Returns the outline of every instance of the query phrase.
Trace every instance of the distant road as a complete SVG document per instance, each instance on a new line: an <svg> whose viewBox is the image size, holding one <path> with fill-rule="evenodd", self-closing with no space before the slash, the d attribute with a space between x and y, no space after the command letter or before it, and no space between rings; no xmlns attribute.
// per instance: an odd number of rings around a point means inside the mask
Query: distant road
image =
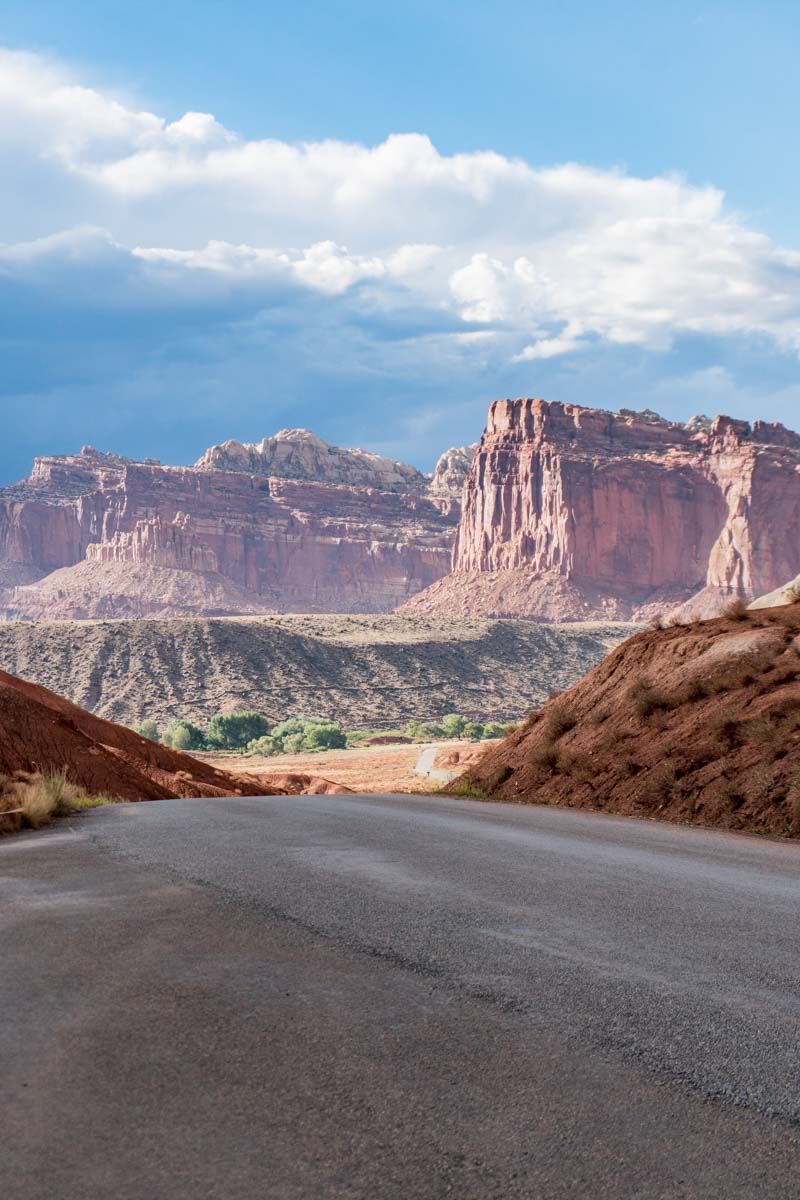
<svg viewBox="0 0 800 1200"><path fill-rule="evenodd" d="M443 783L449 782L457 773L442 769L437 769L433 766L441 747L437 745L423 749L420 753L415 766L415 773Z"/></svg>
<svg viewBox="0 0 800 1200"><path fill-rule="evenodd" d="M337 1200L562 1199L784 1200L800 1193L800 846L574 812L425 797L316 796L160 802L100 810L45 832L0 841L0 1194L7 1200Z"/></svg>

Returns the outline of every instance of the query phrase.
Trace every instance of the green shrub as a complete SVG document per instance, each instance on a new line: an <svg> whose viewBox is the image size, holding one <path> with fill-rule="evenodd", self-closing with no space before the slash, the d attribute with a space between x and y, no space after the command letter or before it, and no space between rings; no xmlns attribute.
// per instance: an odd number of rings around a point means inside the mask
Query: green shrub
<svg viewBox="0 0 800 1200"><path fill-rule="evenodd" d="M135 730L136 733L145 738L157 743L161 740L158 728L156 722L151 719L145 719Z"/></svg>
<svg viewBox="0 0 800 1200"><path fill-rule="evenodd" d="M250 711L227 714L219 714L212 718L208 733L208 744L214 748L225 749L244 749L250 742L268 734L268 724L263 715Z"/></svg>

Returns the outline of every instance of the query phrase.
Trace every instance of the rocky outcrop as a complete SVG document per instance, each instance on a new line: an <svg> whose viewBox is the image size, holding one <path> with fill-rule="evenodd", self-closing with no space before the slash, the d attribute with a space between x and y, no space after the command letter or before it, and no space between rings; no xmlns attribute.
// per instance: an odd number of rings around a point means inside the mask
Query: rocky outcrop
<svg viewBox="0 0 800 1200"><path fill-rule="evenodd" d="M771 592L759 597L748 606L752 610L782 606L800 603L800 574L792 580Z"/></svg>
<svg viewBox="0 0 800 1200"><path fill-rule="evenodd" d="M412 466L360 449L345 449L328 443L306 429L287 429L254 444L230 440L208 449L195 465L198 469L232 471L349 486L374 488L384 491L426 491L429 478Z"/></svg>
<svg viewBox="0 0 800 1200"><path fill-rule="evenodd" d="M494 403L464 491L462 513L454 549L452 574L408 602L408 611L569 619L603 617L640 620L669 608L709 615L732 598L768 592L800 571L800 436L779 425L738 421L720 415L713 422L698 417L686 426L665 421L653 413L613 412L526 398Z"/></svg>
<svg viewBox="0 0 800 1200"><path fill-rule="evenodd" d="M164 466L152 460L141 463L85 447L80 455L38 458L28 480L0 491L0 560L4 567L0 588L0 615L26 618L114 617L262 611L373 612L390 610L447 572L458 513L453 501L429 496L415 486L385 490L327 482L282 478L240 470Z"/></svg>
<svg viewBox="0 0 800 1200"><path fill-rule="evenodd" d="M460 498L469 474L472 462L478 447L478 442L468 446L451 448L441 455L436 465L429 488L429 494L433 496Z"/></svg>

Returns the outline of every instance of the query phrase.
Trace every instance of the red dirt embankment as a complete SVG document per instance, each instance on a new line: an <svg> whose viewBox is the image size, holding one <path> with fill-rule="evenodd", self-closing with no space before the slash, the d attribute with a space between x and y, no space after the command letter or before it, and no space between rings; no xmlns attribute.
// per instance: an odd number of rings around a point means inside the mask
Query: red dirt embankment
<svg viewBox="0 0 800 1200"><path fill-rule="evenodd" d="M785 607L732 614L718 619L641 633L627 640L572 689L554 698L444 790L459 794L483 794L496 799L565 806L800 837L800 603Z"/></svg>
<svg viewBox="0 0 800 1200"><path fill-rule="evenodd" d="M122 726L99 718L49 690L0 671L0 775L12 775L17 771L44 773L66 769L69 780L93 794L104 793L132 801L182 797L284 794L348 790L315 777L298 775L268 782L256 776L237 775L202 762L193 757L151 741Z"/></svg>

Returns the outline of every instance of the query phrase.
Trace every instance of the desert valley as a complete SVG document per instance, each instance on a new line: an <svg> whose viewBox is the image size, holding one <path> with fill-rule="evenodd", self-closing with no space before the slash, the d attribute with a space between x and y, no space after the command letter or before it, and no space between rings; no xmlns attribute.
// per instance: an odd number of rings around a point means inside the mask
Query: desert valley
<svg viewBox="0 0 800 1200"><path fill-rule="evenodd" d="M0 37L0 1114L0 1200L793 1200L800 1187L800 261L794 184L800 6L771 0L706 3L328 3L9 0Z"/></svg>
<svg viewBox="0 0 800 1200"><path fill-rule="evenodd" d="M680 425L647 410L614 412L543 400L495 401L479 442L443 452L432 475L364 450L339 449L303 429L285 430L254 445L230 441L211 448L191 468L133 461L88 447L72 457L38 457L29 479L0 490L0 668L130 730L183 730L174 748L211 754L238 745L240 771L273 789L295 773L300 791L326 764L329 787L420 789L417 762L432 765L439 783L465 773L463 787L512 799L672 814L671 797L690 794L694 820L794 833L794 644L775 625L776 648L786 659L774 700L785 717L776 720L746 693L737 699L734 665L760 663L765 633L713 641L714 619L734 611L754 630L772 622L772 607L746 612L749 603L782 607L800 570L800 435L780 425L700 416ZM725 723L726 704L754 713L748 729L768 725L777 772L741 800L741 763L703 743L698 781L671 755L658 751L651 725L640 722L612 739L614 767L627 762L628 777L602 783L601 751L589 745L578 766L562 770L570 755L512 736L485 752L469 748L460 731L529 723L544 703L541 728L550 728L548 698L569 689L644 625L667 650L676 628L689 630L686 656L702 678L704 729ZM270 738L270 730L288 718L327 722L350 747L336 758L319 759L320 740ZM257 713L263 737L216 743L204 733L215 715ZM653 645L640 664L623 669L627 689L654 687ZM46 759L32 735L14 769L36 773ZM705 803L703 777L732 799ZM713 657L730 686L716 687L706 677ZM369 738L397 743L393 758L367 745ZM63 763L77 785L92 784L75 762ZM638 742L656 756L649 766L639 755ZM441 723L448 714L464 714L449 730ZM214 759L216 768L236 770L237 763ZM601 730L591 710L582 724ZM456 739L446 768L447 737Z"/></svg>

